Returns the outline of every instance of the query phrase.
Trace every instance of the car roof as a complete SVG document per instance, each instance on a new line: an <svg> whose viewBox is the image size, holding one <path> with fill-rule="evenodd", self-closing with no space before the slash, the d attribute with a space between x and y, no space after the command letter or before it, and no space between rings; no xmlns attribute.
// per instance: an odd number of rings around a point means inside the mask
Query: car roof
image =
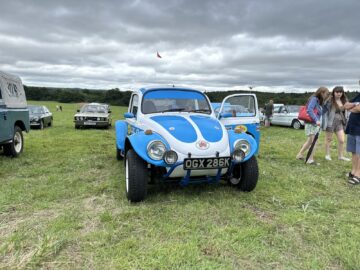
<svg viewBox="0 0 360 270"><path fill-rule="evenodd" d="M173 90L190 91L194 91L198 92L203 93L203 91L196 89L184 87L180 87L164 86L160 86L158 87L147 87L141 88L137 91L139 91L143 94L144 94L149 91L156 90Z"/></svg>

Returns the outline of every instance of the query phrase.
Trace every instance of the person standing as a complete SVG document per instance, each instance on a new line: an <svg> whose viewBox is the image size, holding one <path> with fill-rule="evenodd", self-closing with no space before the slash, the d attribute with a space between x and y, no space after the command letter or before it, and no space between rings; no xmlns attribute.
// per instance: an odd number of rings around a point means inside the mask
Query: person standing
<svg viewBox="0 0 360 270"><path fill-rule="evenodd" d="M348 174L348 182L355 185L360 183L360 94L358 94L351 102L347 102L344 107L351 112L349 118L347 126L345 132L347 135L347 151L352 153L352 170Z"/></svg>
<svg viewBox="0 0 360 270"><path fill-rule="evenodd" d="M332 140L333 134L335 133L337 138L338 144L338 160L349 161L351 159L344 157L344 149L345 135L344 130L346 126L347 120L346 113L344 105L348 100L344 92L344 88L341 86L336 86L333 90L331 95L329 99L325 103L323 109L323 128L326 132L325 137L325 159L331 162L330 147Z"/></svg>
<svg viewBox="0 0 360 270"><path fill-rule="evenodd" d="M274 108L273 101L274 100L269 100L269 103L265 104L264 110L265 116L265 126L268 127L270 126L270 122L273 115Z"/></svg>
<svg viewBox="0 0 360 270"><path fill-rule="evenodd" d="M305 134L308 138L303 145L297 155L296 158L303 161L305 152L309 149L315 137L315 134L319 131L320 127L320 121L322 113L322 108L323 104L329 93L328 88L324 87L320 87L309 99L307 103L307 112L313 122L305 123ZM316 145L315 145L313 150L306 164L320 165L315 162L313 158L315 153Z"/></svg>

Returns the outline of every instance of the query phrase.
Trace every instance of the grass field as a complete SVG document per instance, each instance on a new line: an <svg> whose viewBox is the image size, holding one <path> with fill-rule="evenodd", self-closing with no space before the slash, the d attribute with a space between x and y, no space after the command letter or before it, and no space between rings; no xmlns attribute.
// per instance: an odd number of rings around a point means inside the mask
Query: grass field
<svg viewBox="0 0 360 270"><path fill-rule="evenodd" d="M242 193L224 184L192 186L184 188L170 186L165 189L151 188L146 202L133 205L127 202L124 189L124 165L115 159L115 139L114 128L107 130L75 130L72 120L77 104L62 104L64 112L55 112L55 102L40 102L50 108L54 115L54 126L43 130L33 130L25 136L25 149L20 158L12 159L0 155L0 269L28 268L61 269L360 269L360 239L359 186L349 186L345 180L345 173L350 170L350 163L336 161L328 162L324 161L323 134L320 138L320 146L315 158L320 162L320 166L307 166L293 158L305 139L304 131L280 127L262 128L261 148L259 157L260 177L257 188L252 193ZM114 118L121 119L125 108L112 107ZM336 153L335 144L332 150L334 158Z"/></svg>

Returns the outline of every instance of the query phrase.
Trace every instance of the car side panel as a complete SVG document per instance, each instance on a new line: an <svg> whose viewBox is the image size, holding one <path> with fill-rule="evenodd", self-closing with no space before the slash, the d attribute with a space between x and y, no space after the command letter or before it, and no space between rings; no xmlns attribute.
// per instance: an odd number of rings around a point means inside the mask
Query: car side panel
<svg viewBox="0 0 360 270"><path fill-rule="evenodd" d="M128 123L127 125L126 121L120 120L115 122L115 128L116 140L116 144L117 148L123 152L125 151L125 141L128 131Z"/></svg>
<svg viewBox="0 0 360 270"><path fill-rule="evenodd" d="M234 130L228 130L229 140L231 153L233 150L235 141L242 139L246 140L250 143L251 149L250 153L247 156L244 160L244 162L251 158L258 150L258 146L255 139L251 135L244 133L235 133Z"/></svg>

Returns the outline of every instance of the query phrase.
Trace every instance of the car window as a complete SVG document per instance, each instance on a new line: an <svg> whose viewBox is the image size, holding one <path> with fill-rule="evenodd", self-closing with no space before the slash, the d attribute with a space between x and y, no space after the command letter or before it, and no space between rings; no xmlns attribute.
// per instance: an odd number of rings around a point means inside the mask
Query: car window
<svg viewBox="0 0 360 270"><path fill-rule="evenodd" d="M298 113L300 109L300 106L296 105L292 105L288 106L288 112L293 113Z"/></svg>
<svg viewBox="0 0 360 270"><path fill-rule="evenodd" d="M147 114L151 113L172 112L180 111L187 112L195 112L209 114L211 113L211 108L205 96L201 93L196 91L180 90L160 89L162 90L155 90L147 92L144 95L141 107L142 113Z"/></svg>
<svg viewBox="0 0 360 270"><path fill-rule="evenodd" d="M130 112L134 114L135 118L137 116L138 106L138 95L135 94L135 96L134 94L131 102Z"/></svg>
<svg viewBox="0 0 360 270"><path fill-rule="evenodd" d="M80 111L80 112L85 113L85 112L88 113L106 113L107 110L105 106L104 105L100 105L88 104L89 105L84 105Z"/></svg>
<svg viewBox="0 0 360 270"><path fill-rule="evenodd" d="M30 106L29 109L30 114L41 114L42 112L42 108L38 106Z"/></svg>
<svg viewBox="0 0 360 270"><path fill-rule="evenodd" d="M253 96L249 96L245 95L247 96L233 96L226 99L223 106L221 113L230 113L235 117L244 117L255 116L256 114L256 109L255 100Z"/></svg>

